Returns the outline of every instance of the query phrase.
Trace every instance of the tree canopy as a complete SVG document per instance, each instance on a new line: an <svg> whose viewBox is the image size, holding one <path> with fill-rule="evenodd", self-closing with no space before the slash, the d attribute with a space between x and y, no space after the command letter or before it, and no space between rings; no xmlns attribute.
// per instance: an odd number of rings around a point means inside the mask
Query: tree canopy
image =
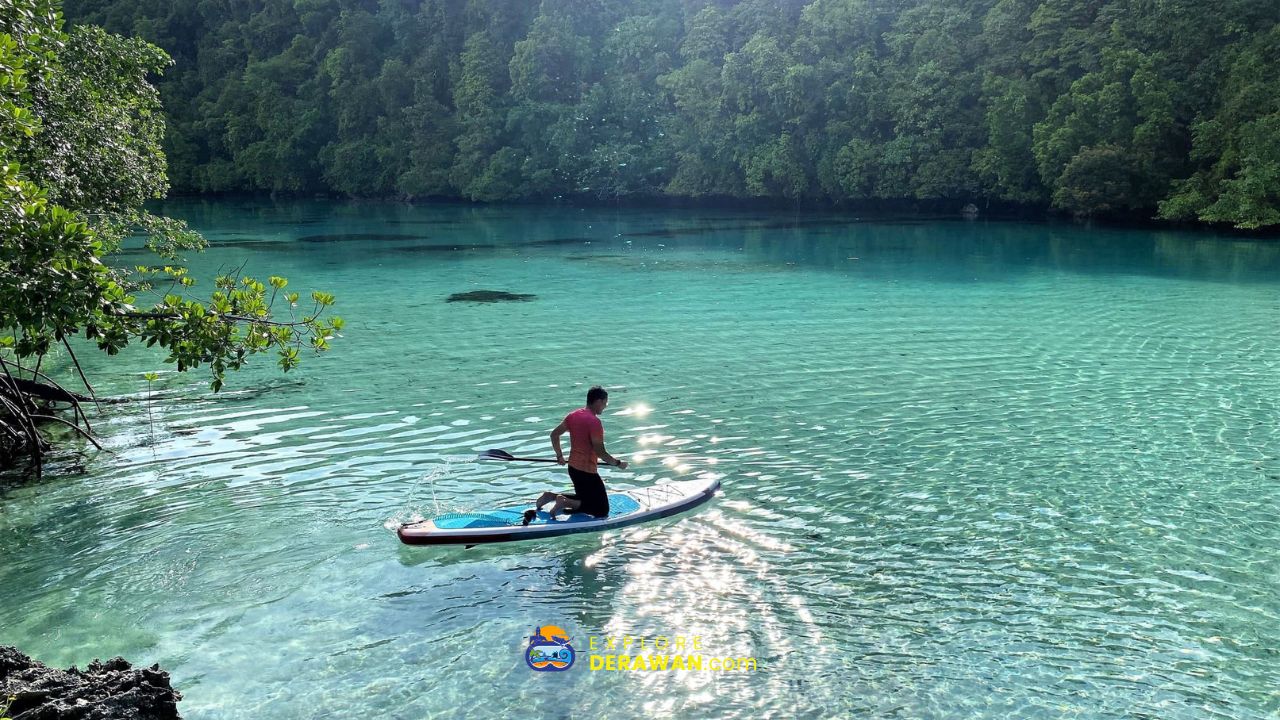
<svg viewBox="0 0 1280 720"><path fill-rule="evenodd" d="M490 201L572 195L608 198L638 195L765 197L836 202L871 199L984 199L1046 205L1081 214L1133 213L1258 227L1280 223L1276 176L1280 169L1275 60L1280 43L1280 4L1255 0L857 0L543 0L261 0L249 4L210 0L76 0L67 4L73 17L157 43L177 60L160 84L170 122L165 144L176 190L329 192L368 197L448 197Z"/></svg>
<svg viewBox="0 0 1280 720"><path fill-rule="evenodd" d="M204 365L211 369L213 389L221 388L226 370L239 368L255 353L275 349L282 369L294 368L304 345L323 351L342 327L341 318L320 318L333 296L315 291L309 310L296 310L298 294L285 291L287 279L273 276L266 283L234 273L216 278L207 300L187 297L196 282L179 263L180 252L201 250L204 240L178 221L149 214L141 207L146 200L163 197L168 189L161 143L165 129L159 95L148 79L166 70L171 60L162 50L141 40L121 37L87 25L64 32L57 3L52 0L0 0L0 185L0 451L0 456L39 451L47 444L36 431L36 421L65 422L49 412L49 403L68 402L78 407L78 399L40 371L43 358L57 347L79 368L70 338L83 336L111 355L134 341L162 348L179 371ZM165 264L124 267L110 260L126 238L140 235ZM277 317L277 297L285 301L287 318ZM87 435L88 418L77 412L85 427L69 423Z"/></svg>

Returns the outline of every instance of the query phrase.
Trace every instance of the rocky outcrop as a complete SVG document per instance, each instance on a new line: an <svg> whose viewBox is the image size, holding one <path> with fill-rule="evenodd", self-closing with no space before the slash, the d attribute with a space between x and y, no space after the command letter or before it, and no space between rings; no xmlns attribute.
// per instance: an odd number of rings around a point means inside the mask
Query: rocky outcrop
<svg viewBox="0 0 1280 720"><path fill-rule="evenodd" d="M149 668L133 669L130 663L119 657L103 662L94 659L84 671L74 667L64 670L49 667L30 658L14 648L0 646L0 711L10 697L14 698L6 716L14 720L175 720L181 718L176 707L182 695L171 687L168 674L155 665Z"/></svg>
<svg viewBox="0 0 1280 720"><path fill-rule="evenodd" d="M451 294L446 301L450 303L457 302L491 303L500 302L520 302L533 300L537 297L532 294L524 294L490 290L478 290L470 292Z"/></svg>

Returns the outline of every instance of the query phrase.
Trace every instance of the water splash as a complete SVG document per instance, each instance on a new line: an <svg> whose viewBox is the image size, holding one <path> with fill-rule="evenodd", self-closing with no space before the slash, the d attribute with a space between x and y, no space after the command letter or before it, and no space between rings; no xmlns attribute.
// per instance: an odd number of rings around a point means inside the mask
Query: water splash
<svg viewBox="0 0 1280 720"><path fill-rule="evenodd" d="M406 504L383 522L384 528L394 531L404 524L422 521L428 517L457 511L462 508L453 505L445 506L439 502L435 489L436 480L451 477L453 466L468 459L456 456L444 457L444 463L433 468L428 472L417 477L409 487ZM421 504L418 500L419 489L425 483L431 494L430 515L424 514Z"/></svg>

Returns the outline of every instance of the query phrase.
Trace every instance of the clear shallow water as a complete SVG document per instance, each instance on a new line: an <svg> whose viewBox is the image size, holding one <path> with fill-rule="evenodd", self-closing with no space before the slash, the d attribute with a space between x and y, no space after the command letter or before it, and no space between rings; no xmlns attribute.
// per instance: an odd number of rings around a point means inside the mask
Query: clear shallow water
<svg viewBox="0 0 1280 720"><path fill-rule="evenodd" d="M277 205L171 203L215 244L190 264L205 286L218 266L285 274L304 295L313 287L333 292L349 328L332 353L281 376L264 356L211 396L205 374L161 374L147 418L145 371L169 369L149 350L129 351L122 362L80 353L100 392L137 398L97 416L95 427L117 456L61 457L43 482L0 490L0 639L55 665L118 654L172 671L185 718L453 717L461 704L474 716L879 717L1266 717L1280 710L1280 429L1279 244L1192 235L997 223L878 222L810 215L301 204ZM620 487L709 470L723 474L724 495L697 513L610 534L464 551L401 547L390 528L402 518L509 501L565 484L546 467L471 463L483 448L545 455L547 430L596 382L614 390L605 422L611 451L639 462L605 478ZM756 656L761 669L749 674L590 672L584 663L563 674L533 674L523 664L524 636L539 624L564 625L581 645L587 635L700 635L706 655ZM530 303L446 304L447 295L479 288L538 295Z"/></svg>

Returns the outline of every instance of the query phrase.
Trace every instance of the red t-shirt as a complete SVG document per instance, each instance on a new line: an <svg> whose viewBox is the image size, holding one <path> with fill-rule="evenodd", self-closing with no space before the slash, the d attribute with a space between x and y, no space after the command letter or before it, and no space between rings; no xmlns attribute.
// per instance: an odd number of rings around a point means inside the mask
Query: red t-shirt
<svg viewBox="0 0 1280 720"><path fill-rule="evenodd" d="M564 419L564 423L569 433L571 446L568 464L572 467L584 472L597 473L597 458L592 440L594 437L602 443L604 434L602 422L589 408L583 407L568 414Z"/></svg>

